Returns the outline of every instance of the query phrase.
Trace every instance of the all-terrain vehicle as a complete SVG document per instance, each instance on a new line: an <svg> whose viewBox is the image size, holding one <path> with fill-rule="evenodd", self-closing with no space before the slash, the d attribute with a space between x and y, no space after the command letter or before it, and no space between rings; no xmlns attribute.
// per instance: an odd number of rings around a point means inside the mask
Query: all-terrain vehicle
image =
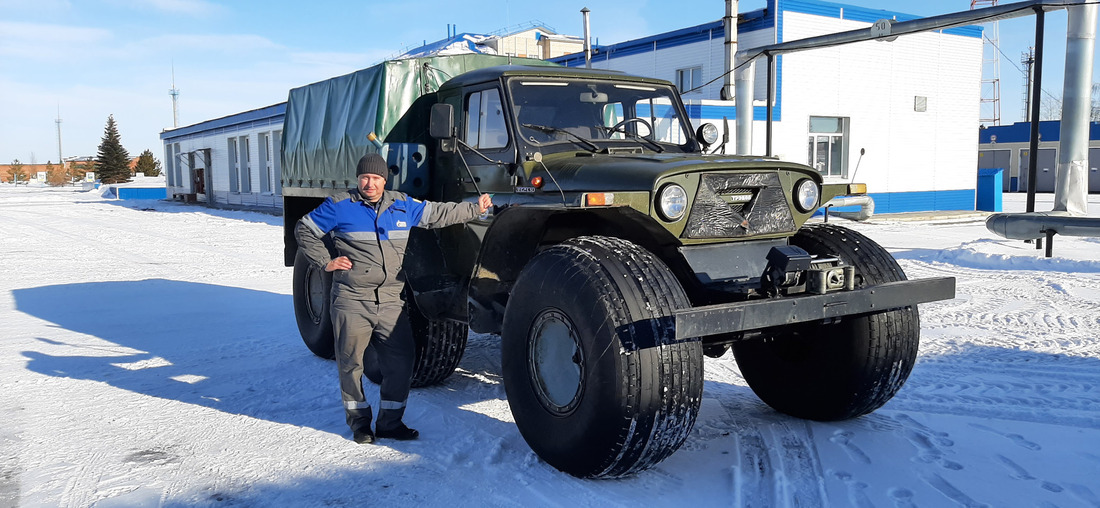
<svg viewBox="0 0 1100 508"><path fill-rule="evenodd" d="M509 405L523 437L542 459L561 470L580 477L620 477L648 468L678 450L692 429L702 399L704 355L719 357L731 349L750 388L768 405L789 415L816 420L849 419L878 409L898 391L914 366L919 338L918 303L954 297L954 278L908 281L891 254L862 234L831 224L805 224L825 201L850 192L848 184L826 184L813 168L772 158L713 155L714 127L693 129L675 88L666 81L610 72L547 66L544 62L499 66L503 58L479 56L401 60L291 91L284 130L284 183L287 263L294 266L294 306L302 336L313 353L331 358L334 346L327 311L329 278L297 255L292 232L295 222L325 197L353 186L355 161L368 150L380 150L392 167L391 186L418 198L443 201L475 200L480 193L492 193L496 209L478 221L439 230L413 230L405 263L407 309L418 346L415 385L439 383L453 372L462 356L469 330L501 335L502 372ZM367 141L370 130L385 137L380 147Z"/></svg>

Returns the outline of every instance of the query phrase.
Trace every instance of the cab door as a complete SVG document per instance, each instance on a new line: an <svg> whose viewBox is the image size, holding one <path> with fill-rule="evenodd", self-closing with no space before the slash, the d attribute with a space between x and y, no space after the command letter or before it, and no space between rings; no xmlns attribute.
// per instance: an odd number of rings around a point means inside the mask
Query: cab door
<svg viewBox="0 0 1100 508"><path fill-rule="evenodd" d="M513 167L516 160L515 149L509 134L506 109L499 88L493 87L466 90L462 99L461 120L458 124L458 138L462 141L456 148L454 163L459 166L455 168L462 183L460 189L461 196L449 195L444 197L449 200L460 200L466 197L476 195L479 188L482 193L512 192L513 188L509 168ZM471 179L471 172L476 181L476 188ZM468 173L463 165L470 168Z"/></svg>

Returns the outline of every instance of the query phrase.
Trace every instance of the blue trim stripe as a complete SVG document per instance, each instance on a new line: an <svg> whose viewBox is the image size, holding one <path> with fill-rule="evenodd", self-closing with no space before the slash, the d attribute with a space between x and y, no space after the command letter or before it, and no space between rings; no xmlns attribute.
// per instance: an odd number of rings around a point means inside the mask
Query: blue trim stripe
<svg viewBox="0 0 1100 508"><path fill-rule="evenodd" d="M875 214L955 210L975 210L976 189L962 189L960 190L903 192L889 193L869 193L875 203ZM830 211L858 211L859 207L834 207ZM818 214L822 213L819 209Z"/></svg>
<svg viewBox="0 0 1100 508"><path fill-rule="evenodd" d="M610 45L594 47L593 61L605 61L614 58L646 53L652 51L656 42L657 49L666 49L713 39L723 40L725 34L723 22L719 20L694 26ZM774 28L774 10L759 9L739 14L738 30L742 33ZM584 65L584 53L573 53L548 60L569 67L579 67ZM769 7L774 6L770 0Z"/></svg>
<svg viewBox="0 0 1100 508"><path fill-rule="evenodd" d="M997 135L996 143L1018 143L1030 141L1030 122L1017 122L1011 125L993 126L979 130L979 144L986 144L992 143L992 136ZM1039 121L1039 132L1040 140L1044 142L1055 142L1060 140L1060 121ZM1100 140L1100 122L1090 122L1089 127L1089 140Z"/></svg>
<svg viewBox="0 0 1100 508"><path fill-rule="evenodd" d="M700 120L709 120L714 121L722 119L724 117L732 121L736 119L736 110L735 106L708 105L696 104L686 104L685 107L689 117L693 120L693 124L697 124ZM754 121L766 121L766 107L762 106L754 106Z"/></svg>
<svg viewBox="0 0 1100 508"><path fill-rule="evenodd" d="M924 17L894 11L882 10L817 0L783 0L783 10L870 23L883 19L893 19L897 21L910 21ZM982 38L983 28L975 25L946 29L941 32L948 34L978 38Z"/></svg>

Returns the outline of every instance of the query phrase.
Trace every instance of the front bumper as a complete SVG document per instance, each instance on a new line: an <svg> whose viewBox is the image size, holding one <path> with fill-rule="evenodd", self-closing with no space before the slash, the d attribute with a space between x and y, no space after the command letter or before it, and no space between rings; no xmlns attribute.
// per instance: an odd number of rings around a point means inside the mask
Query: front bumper
<svg viewBox="0 0 1100 508"><path fill-rule="evenodd" d="M956 280L952 277L943 277L891 282L871 287L847 291L840 291L817 295L796 296L695 307L678 311L674 314L676 338L682 339L728 333L751 331L806 322L823 321L853 315L881 312L922 303L951 299L955 297Z"/></svg>

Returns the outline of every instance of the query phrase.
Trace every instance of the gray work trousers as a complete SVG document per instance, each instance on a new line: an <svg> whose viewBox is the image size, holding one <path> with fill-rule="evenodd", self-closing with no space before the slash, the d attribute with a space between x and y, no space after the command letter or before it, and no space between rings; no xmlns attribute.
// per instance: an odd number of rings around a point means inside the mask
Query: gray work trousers
<svg viewBox="0 0 1100 508"><path fill-rule="evenodd" d="M342 399L344 403L348 425L354 432L369 429L372 415L371 408L364 395L362 382L367 348L372 347L377 356L382 379L380 386L380 406L376 426L376 430L392 430L401 424L411 384L415 354L415 346L407 317L403 311L403 302L397 298L380 303L334 297L330 314L336 339L335 348Z"/></svg>

